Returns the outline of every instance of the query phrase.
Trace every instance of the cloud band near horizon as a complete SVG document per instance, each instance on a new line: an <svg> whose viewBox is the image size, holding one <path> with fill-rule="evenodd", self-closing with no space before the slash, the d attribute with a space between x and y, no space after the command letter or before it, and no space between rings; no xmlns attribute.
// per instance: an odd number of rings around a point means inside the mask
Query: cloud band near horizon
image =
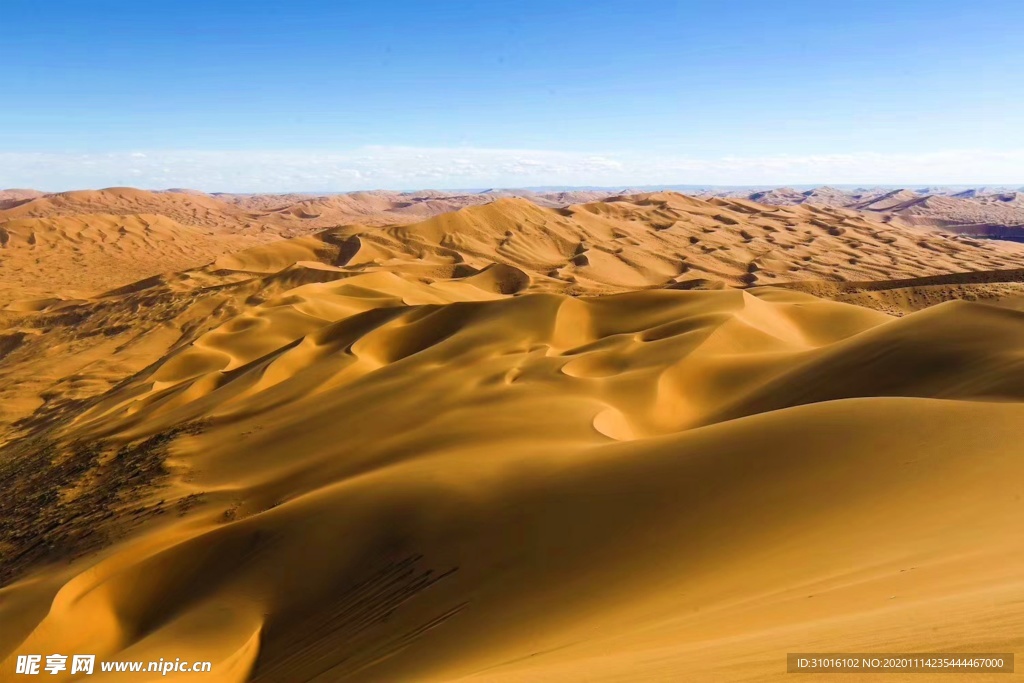
<svg viewBox="0 0 1024 683"><path fill-rule="evenodd" d="M184 187L213 192L267 192L442 189L463 188L555 186L742 185L1024 185L1024 150L951 150L920 154L876 153L764 156L732 156L710 159L671 155L628 153L590 153L505 149L378 147L338 152L316 151L215 151L159 150L107 153L48 153L0 152L0 187L19 187L50 191L121 186L157 189Z"/></svg>

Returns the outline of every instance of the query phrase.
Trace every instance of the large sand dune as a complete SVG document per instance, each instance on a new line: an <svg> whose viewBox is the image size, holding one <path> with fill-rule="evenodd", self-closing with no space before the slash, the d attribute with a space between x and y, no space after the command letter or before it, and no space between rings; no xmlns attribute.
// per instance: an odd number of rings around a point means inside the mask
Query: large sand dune
<svg viewBox="0 0 1024 683"><path fill-rule="evenodd" d="M210 659L217 681L759 681L784 679L787 651L1012 651L1024 645L1024 539L1018 531L1024 504L1024 462L1017 437L1024 413L1023 245L969 239L878 222L853 211L659 193L557 208L506 198L409 224L377 227L352 223L211 255L206 266L163 268L144 280L106 281L102 295L54 296L7 307L0 344L0 486L0 678L14 680L12 658L26 652L90 652L105 660ZM133 231L137 218L106 211L128 254L159 251L196 231L208 238L245 234L157 220L163 230ZM100 228L25 216L9 221L82 243ZM96 268L117 242L94 237ZM276 207L218 200L237 211L273 212Z"/></svg>

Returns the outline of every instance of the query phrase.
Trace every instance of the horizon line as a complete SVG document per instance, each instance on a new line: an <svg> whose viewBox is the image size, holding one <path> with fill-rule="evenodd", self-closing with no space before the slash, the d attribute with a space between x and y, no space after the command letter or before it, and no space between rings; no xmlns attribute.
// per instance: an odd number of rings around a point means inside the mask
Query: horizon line
<svg viewBox="0 0 1024 683"><path fill-rule="evenodd" d="M345 190L333 189L277 190L208 190L195 186L148 187L131 185L79 186L56 190L45 190L29 186L13 186L0 188L0 192L37 192L45 196L75 192L100 192L124 189L158 193L174 193L197 192L209 195L271 195L304 194L338 195L377 192L389 192L405 194L430 191L451 193L484 194L491 192L532 192L537 193L579 191L616 191L623 192L635 190L643 192L672 191L690 191L773 190L790 189L800 191L828 188L840 190L875 189L909 190L914 191L932 189L959 190L984 189L1014 191L1024 191L1024 180L1017 182L964 182L960 183L938 182L879 183L868 182L818 183L798 183L704 184L694 183L587 185L545 185L457 187L427 186L398 188L379 186Z"/></svg>

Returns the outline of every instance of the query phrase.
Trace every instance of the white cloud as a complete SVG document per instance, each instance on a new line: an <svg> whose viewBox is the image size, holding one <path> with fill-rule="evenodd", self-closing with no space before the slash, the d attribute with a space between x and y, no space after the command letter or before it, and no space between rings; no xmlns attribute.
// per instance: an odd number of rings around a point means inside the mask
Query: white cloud
<svg viewBox="0 0 1024 683"><path fill-rule="evenodd" d="M511 187L546 185L592 185L615 186L692 184L707 185L859 184L1024 184L1024 151L950 150L924 154L866 153L793 156L733 156L711 159L671 155L631 153L604 154L504 149L454 148L366 147L345 152L295 151L157 151L93 154L0 152L0 187L30 187L48 191L126 185L148 188L189 187L210 191L338 191L379 188L405 189Z"/></svg>

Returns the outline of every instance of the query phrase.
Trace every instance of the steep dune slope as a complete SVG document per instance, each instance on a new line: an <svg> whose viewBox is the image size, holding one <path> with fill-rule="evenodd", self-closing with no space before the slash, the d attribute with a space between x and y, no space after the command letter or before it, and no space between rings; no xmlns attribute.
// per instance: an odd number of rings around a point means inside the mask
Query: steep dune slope
<svg viewBox="0 0 1024 683"><path fill-rule="evenodd" d="M163 275L80 301L40 302L36 310L5 311L0 355L0 680L14 680L12 658L27 652L88 652L116 660L209 659L218 681L760 681L785 679L785 654L794 651L1012 651L1022 647L1024 542L1017 531L1024 498L1024 466L1017 439L1024 408L1024 313L1013 310L1020 245L977 242L884 225L845 211L654 194L554 209L507 198L408 225L349 225L220 256L205 266ZM926 310L888 298L871 308L812 296L858 297L945 287ZM1001 307L944 299L998 284Z"/></svg>

